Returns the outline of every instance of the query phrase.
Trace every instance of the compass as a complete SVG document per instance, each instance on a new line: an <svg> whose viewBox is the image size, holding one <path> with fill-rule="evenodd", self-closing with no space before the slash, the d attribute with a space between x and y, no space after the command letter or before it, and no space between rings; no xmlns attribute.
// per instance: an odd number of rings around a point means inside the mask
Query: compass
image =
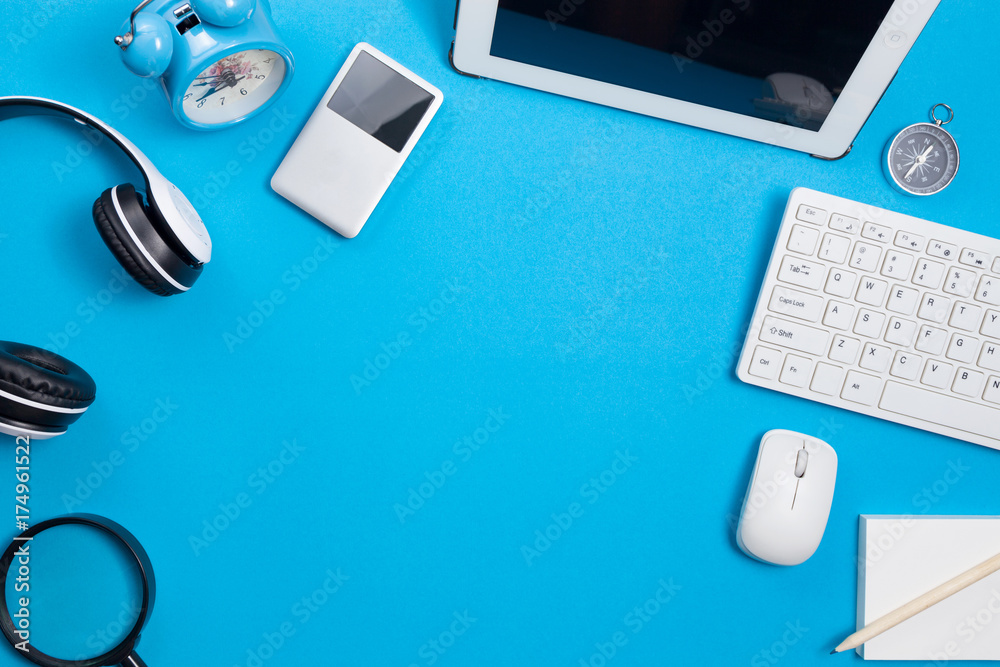
<svg viewBox="0 0 1000 667"><path fill-rule="evenodd" d="M939 193L953 181L959 166L959 152L957 144L952 135L942 127L954 118L954 111L947 104L936 104L930 111L931 123L917 123L904 128L886 145L882 160L883 171L890 184L901 193L912 196L925 196ZM936 116L940 107L948 114L943 120Z"/></svg>

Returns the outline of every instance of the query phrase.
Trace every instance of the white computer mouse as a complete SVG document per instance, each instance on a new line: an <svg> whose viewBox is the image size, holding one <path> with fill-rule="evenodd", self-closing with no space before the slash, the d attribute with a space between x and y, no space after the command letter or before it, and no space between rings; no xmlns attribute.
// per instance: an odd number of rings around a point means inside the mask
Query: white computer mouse
<svg viewBox="0 0 1000 667"><path fill-rule="evenodd" d="M819 439L787 430L771 430L764 435L742 509L737 534L737 543L746 554L759 560L778 565L797 565L811 557L819 546L828 520L834 494L838 462L837 454L830 445Z"/></svg>
<svg viewBox="0 0 1000 667"><path fill-rule="evenodd" d="M832 109L834 102L832 94L826 86L814 78L798 74L788 73L776 73L768 76L764 83L764 96L786 102L802 108L826 114Z"/></svg>

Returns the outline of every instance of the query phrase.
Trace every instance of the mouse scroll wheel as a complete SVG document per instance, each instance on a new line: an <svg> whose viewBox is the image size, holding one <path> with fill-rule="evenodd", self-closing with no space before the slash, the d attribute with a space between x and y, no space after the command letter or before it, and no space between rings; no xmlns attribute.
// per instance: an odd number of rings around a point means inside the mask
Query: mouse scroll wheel
<svg viewBox="0 0 1000 667"><path fill-rule="evenodd" d="M795 464L794 475L798 478L802 478L806 471L808 460L808 453L804 448L798 451Z"/></svg>

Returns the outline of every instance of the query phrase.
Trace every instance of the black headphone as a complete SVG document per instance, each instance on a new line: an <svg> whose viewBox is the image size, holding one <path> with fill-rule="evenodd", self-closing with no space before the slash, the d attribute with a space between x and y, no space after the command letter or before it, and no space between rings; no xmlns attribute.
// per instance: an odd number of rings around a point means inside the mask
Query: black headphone
<svg viewBox="0 0 1000 667"><path fill-rule="evenodd" d="M203 265L211 259L211 240L198 214L180 190L161 175L143 153L121 134L95 117L68 105L46 98L11 96L0 98L0 121L21 116L50 115L77 121L102 133L121 149L139 169L145 182L146 203L133 184L119 185L104 191L93 205L92 214L99 233L118 262L141 285L154 294L165 296L187 292L201 274ZM60 435L83 414L95 398L96 387L91 377L81 368L61 356L37 347L0 341L0 433L44 439Z"/></svg>

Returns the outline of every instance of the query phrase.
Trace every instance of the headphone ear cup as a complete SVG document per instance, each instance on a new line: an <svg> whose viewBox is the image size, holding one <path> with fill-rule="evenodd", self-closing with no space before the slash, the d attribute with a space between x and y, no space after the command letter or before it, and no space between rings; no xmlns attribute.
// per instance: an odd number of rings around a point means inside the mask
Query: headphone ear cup
<svg viewBox="0 0 1000 667"><path fill-rule="evenodd" d="M0 432L16 436L29 436L38 440L59 436L86 411L96 398L96 386L90 375L80 367L59 355L37 347L0 340Z"/></svg>
<svg viewBox="0 0 1000 667"><path fill-rule="evenodd" d="M249 19L256 7L256 0L191 0L192 7L200 19L217 26L226 27L234 27Z"/></svg>
<svg viewBox="0 0 1000 667"><path fill-rule="evenodd" d="M186 291L192 286L201 272L201 265L192 265L173 247L171 241L151 218L139 195L130 184L125 184L106 190L95 202L93 208L93 218L98 231L112 253L125 270L141 285L149 291L160 296L168 296Z"/></svg>

